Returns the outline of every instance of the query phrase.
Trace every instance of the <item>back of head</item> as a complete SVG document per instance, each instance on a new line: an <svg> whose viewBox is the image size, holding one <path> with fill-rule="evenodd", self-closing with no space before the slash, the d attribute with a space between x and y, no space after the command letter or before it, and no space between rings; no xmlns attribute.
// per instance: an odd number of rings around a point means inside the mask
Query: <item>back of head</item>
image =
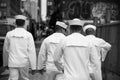
<svg viewBox="0 0 120 80"><path fill-rule="evenodd" d="M89 27L86 31L86 35L95 35L95 33L96 33L94 29L90 28Z"/></svg>
<svg viewBox="0 0 120 80"><path fill-rule="evenodd" d="M23 27L25 24L25 22L27 18L23 15L16 15L15 17L16 21L15 22L18 28L19 27Z"/></svg>
<svg viewBox="0 0 120 80"><path fill-rule="evenodd" d="M89 24L87 26L86 24L83 28L83 32L84 31L86 35L95 35L96 31L96 26Z"/></svg>
<svg viewBox="0 0 120 80"><path fill-rule="evenodd" d="M80 20L76 18L74 19L69 22L70 28L71 33L76 32L82 31L81 30L84 23Z"/></svg>

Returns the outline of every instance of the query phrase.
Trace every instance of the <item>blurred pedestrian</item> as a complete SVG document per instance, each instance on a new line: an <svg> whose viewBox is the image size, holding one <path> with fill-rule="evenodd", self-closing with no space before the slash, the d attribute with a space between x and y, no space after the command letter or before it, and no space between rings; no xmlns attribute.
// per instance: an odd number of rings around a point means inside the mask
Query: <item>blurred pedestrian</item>
<svg viewBox="0 0 120 80"><path fill-rule="evenodd" d="M97 51L98 52L94 52L99 56L99 69L101 72L101 61L104 61L108 52L111 48L111 44L110 44L103 39L101 38L99 38L95 36L96 34L96 29L97 29L95 25L90 24L86 24L88 25L85 25L83 28L84 33L85 31L86 37L95 47L96 45ZM88 68L90 68L90 73L92 78L93 78L92 75L93 77L92 65L89 66L92 66ZM101 75L101 77L102 77L102 76Z"/></svg>
<svg viewBox="0 0 120 80"><path fill-rule="evenodd" d="M96 35L96 31L97 27L95 25L89 24L83 27L83 30L86 34L86 36L89 40L90 38L90 41L94 43L94 45L95 45L99 48L99 52L100 60L103 61L104 61L108 52L111 48L111 44L104 40L104 39L94 36Z"/></svg>
<svg viewBox="0 0 120 80"><path fill-rule="evenodd" d="M4 52L6 52L2 55L9 55L7 56L8 61L6 61L6 64L8 64L10 74L9 75L9 80L18 80L20 78L22 80L29 80L29 66L31 66L31 68L33 71L36 70L36 55L35 46L32 34L30 33L26 30L25 29L25 24L27 17L26 17L22 15L19 15L15 16L16 21L15 22L17 27L13 30L8 32L5 39L4 46Z"/></svg>
<svg viewBox="0 0 120 80"><path fill-rule="evenodd" d="M39 70L43 71L44 67L46 71L45 76L45 80L53 80L56 74L61 73L56 67L54 63L54 61L53 57L55 53L54 52L58 45L61 39L65 38L65 35L64 35L66 32L67 25L65 23L58 21L56 22L55 31L57 31L46 38L44 40L42 43L39 53L38 60L38 70Z"/></svg>
<svg viewBox="0 0 120 80"><path fill-rule="evenodd" d="M89 67L89 61L91 60L93 62L94 68L94 75L96 79L97 80L101 80L100 78L100 74L98 73L101 73L97 71L98 67L98 54L97 56L94 52L96 51L95 47L91 45L85 36L81 34L82 27L84 23L80 20L78 19L74 19L69 22L70 26L70 35L69 35L64 39L60 40L62 41L60 42L58 47L55 52L56 54L54 56L54 62L58 69L62 71L64 70L64 73L56 76L56 80L90 80L88 65ZM63 67L59 62L62 56L63 57L64 65Z"/></svg>

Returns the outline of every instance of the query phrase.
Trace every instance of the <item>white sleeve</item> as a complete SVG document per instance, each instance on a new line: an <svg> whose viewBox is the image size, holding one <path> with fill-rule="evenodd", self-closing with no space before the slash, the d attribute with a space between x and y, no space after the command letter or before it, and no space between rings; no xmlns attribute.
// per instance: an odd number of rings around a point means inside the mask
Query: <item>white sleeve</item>
<svg viewBox="0 0 120 80"><path fill-rule="evenodd" d="M33 38L33 36L31 34L30 37L28 39L28 49L29 59L32 70L35 70L36 68L36 55L35 44Z"/></svg>
<svg viewBox="0 0 120 80"><path fill-rule="evenodd" d="M58 46L55 51L54 56L54 60L55 66L56 66L58 70L62 71L63 69L63 63L61 62L63 62L62 58L63 60L62 54L63 56L63 43L61 41L58 45Z"/></svg>
<svg viewBox="0 0 120 80"><path fill-rule="evenodd" d="M45 65L47 58L47 45L45 41L46 40L44 40L41 45L40 50L38 56L38 64L37 62L38 70L39 70L43 69L45 66Z"/></svg>
<svg viewBox="0 0 120 80"><path fill-rule="evenodd" d="M107 51L109 51L111 48L111 44L110 44L107 42L103 40L101 40L99 46Z"/></svg>
<svg viewBox="0 0 120 80"><path fill-rule="evenodd" d="M102 56L100 57L102 57L102 61L104 61L108 52L111 48L111 44L110 44L107 42L103 40L102 39L99 45L101 50L100 51L100 52Z"/></svg>
<svg viewBox="0 0 120 80"><path fill-rule="evenodd" d="M90 59L93 70L93 75L94 73L95 80L102 80L101 66L101 62L99 58L99 55L97 54L98 52L96 51L98 51L96 47L92 45L90 49Z"/></svg>

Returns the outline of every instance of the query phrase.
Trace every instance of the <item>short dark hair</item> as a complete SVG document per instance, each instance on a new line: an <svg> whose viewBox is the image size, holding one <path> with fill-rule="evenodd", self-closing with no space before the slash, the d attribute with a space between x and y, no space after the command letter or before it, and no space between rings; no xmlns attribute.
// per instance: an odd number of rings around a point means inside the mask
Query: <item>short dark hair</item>
<svg viewBox="0 0 120 80"><path fill-rule="evenodd" d="M74 31L72 32L80 31L82 28L82 26L78 25L70 25L70 30Z"/></svg>
<svg viewBox="0 0 120 80"><path fill-rule="evenodd" d="M94 34L94 36L96 31L94 29L90 28L89 28L85 31L86 35Z"/></svg>
<svg viewBox="0 0 120 80"><path fill-rule="evenodd" d="M25 20L20 19L16 19L16 25L19 26L24 26L25 22Z"/></svg>

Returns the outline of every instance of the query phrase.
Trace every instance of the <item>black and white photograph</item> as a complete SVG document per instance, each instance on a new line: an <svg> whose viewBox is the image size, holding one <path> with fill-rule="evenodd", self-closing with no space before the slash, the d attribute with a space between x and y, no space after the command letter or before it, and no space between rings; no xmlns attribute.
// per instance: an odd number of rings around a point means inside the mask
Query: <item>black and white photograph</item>
<svg viewBox="0 0 120 80"><path fill-rule="evenodd" d="M120 0L0 0L0 80L120 80L120 23Z"/></svg>

